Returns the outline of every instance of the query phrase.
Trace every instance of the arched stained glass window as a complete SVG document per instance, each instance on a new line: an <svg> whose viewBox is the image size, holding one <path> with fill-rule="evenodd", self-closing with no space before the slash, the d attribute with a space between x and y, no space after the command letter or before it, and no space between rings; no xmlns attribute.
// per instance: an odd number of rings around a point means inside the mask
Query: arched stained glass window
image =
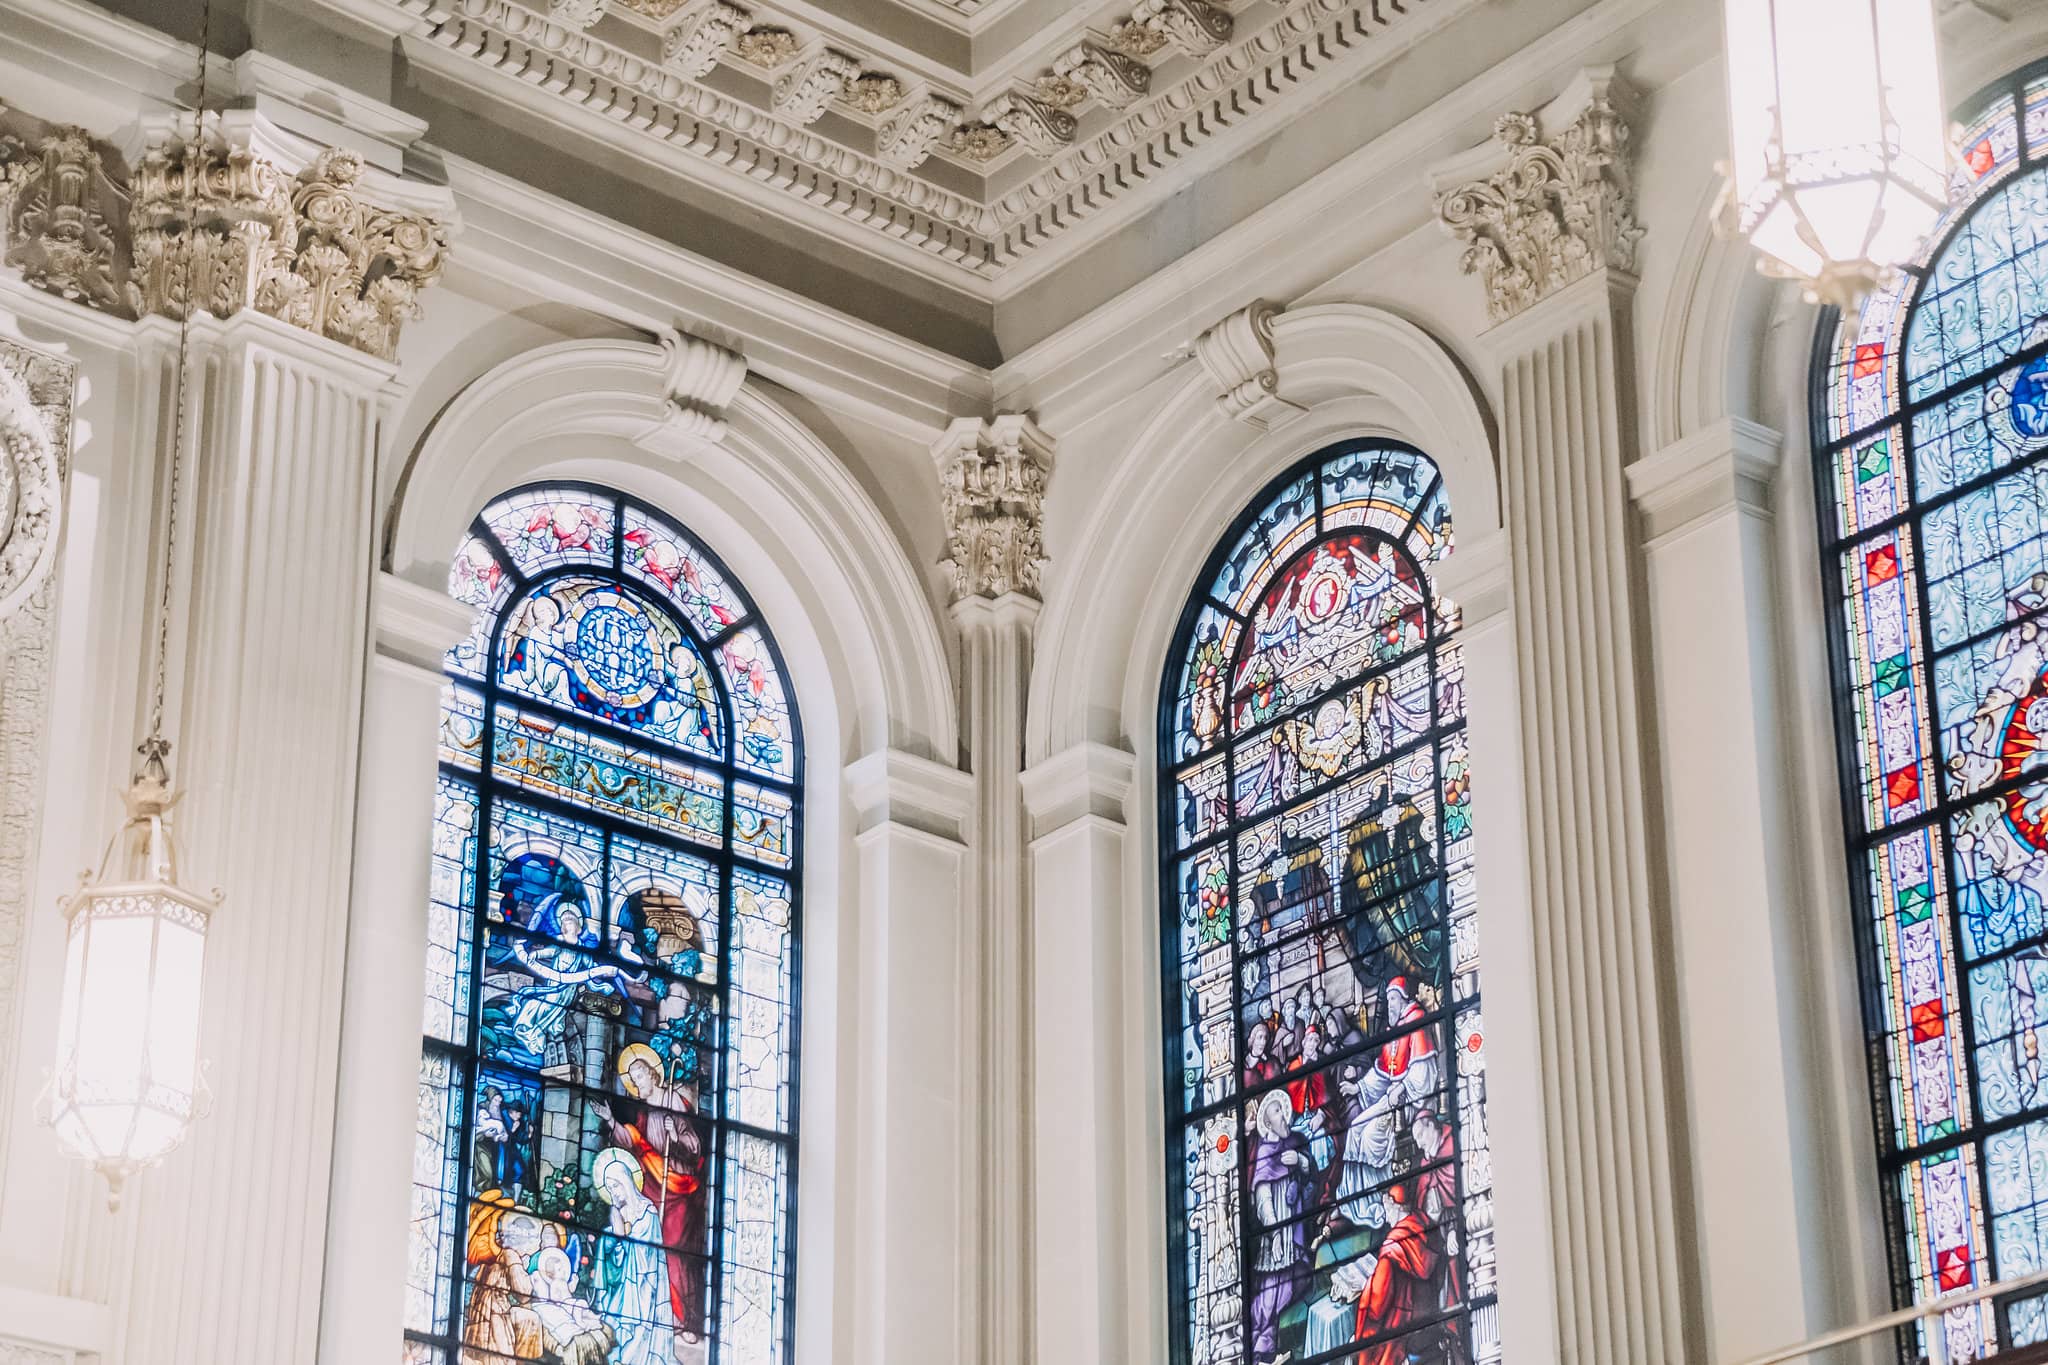
<svg viewBox="0 0 2048 1365"><path fill-rule="evenodd" d="M1179 1365L1486 1362L1499 1359L1463 685L1455 608L1434 598L1429 569L1450 547L1450 516L1437 468L1418 451L1378 440L1327 449L1267 487L1219 548L1200 578L1170 655L1159 717L1172 1298Z"/></svg>
<svg viewBox="0 0 2048 1365"><path fill-rule="evenodd" d="M2048 548L2048 81L2035 72L1985 99L1961 141L1948 214L1917 261L1841 325L1819 355L1815 409L1824 571L1833 588L1838 722L1877 1128L1896 1294L1920 1300L2048 1266L2048 1094L2040 1029L2048 1017L2048 772ZM1944 1320L1948 1347L1958 1360L2048 1338L2048 1306L2039 1300L1955 1309Z"/></svg>
<svg viewBox="0 0 2048 1365"><path fill-rule="evenodd" d="M714 557L655 511L594 487L553 485L514 492L488 506L457 551L449 591L481 610L473 633L448 653L441 733L404 1361L409 1365L713 1365L773 1365L790 1360L794 1215L801 744L777 649L744 593Z"/></svg>

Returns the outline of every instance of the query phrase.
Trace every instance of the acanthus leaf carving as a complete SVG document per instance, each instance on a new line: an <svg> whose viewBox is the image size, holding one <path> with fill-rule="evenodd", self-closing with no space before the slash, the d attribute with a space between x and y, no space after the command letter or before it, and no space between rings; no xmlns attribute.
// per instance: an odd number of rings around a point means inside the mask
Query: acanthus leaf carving
<svg viewBox="0 0 2048 1365"><path fill-rule="evenodd" d="M1063 54L1054 65L1055 74L1072 82L1107 107L1120 110L1128 107L1148 92L1151 70L1142 62L1122 52L1085 41Z"/></svg>
<svg viewBox="0 0 2048 1365"><path fill-rule="evenodd" d="M881 114L903 102L906 92L903 83L896 77L874 72L868 72L848 79L841 96L850 108L870 116Z"/></svg>
<svg viewBox="0 0 2048 1365"><path fill-rule="evenodd" d="M137 167L132 222L134 237L129 300L136 313L182 318L194 307L224 318L248 307L381 359L394 359L401 326L419 313L419 294L439 278L449 250L445 225L425 215L381 207L359 188L364 163L352 152L328 149L295 177L241 141L173 137L148 150Z"/></svg>
<svg viewBox="0 0 2048 1365"><path fill-rule="evenodd" d="M670 29L663 37L662 59L666 67L684 78L693 80L703 77L712 70L735 37L753 22L750 10L723 0L715 0L707 9Z"/></svg>
<svg viewBox="0 0 2048 1365"><path fill-rule="evenodd" d="M1213 52L1227 42L1234 28L1231 13L1209 0L1140 0L1132 12L1131 23L1141 26L1156 29L1171 43L1190 56L1201 57Z"/></svg>
<svg viewBox="0 0 2048 1365"><path fill-rule="evenodd" d="M953 601L976 597L997 598L1013 593L1038 596L1044 559L1043 504L1054 446L1052 440L1027 415L1011 413L985 420L968 418L955 421L933 448L940 475Z"/></svg>
<svg viewBox="0 0 2048 1365"><path fill-rule="evenodd" d="M773 106L776 112L799 126L805 126L821 118L834 99L838 98L852 79L859 75L862 66L856 58L828 49L811 59L796 71L778 79L773 90Z"/></svg>
<svg viewBox="0 0 2048 1365"><path fill-rule="evenodd" d="M125 207L122 193L107 173L101 149L86 130L76 127L51 127L38 120L20 119L25 136L10 132L0 136L0 221L4 221L4 263L19 269L28 284L104 311L120 311L122 302L115 223Z"/></svg>
<svg viewBox="0 0 2048 1365"><path fill-rule="evenodd" d="M1051 106L1028 94L1013 91L992 101L986 109L986 120L1027 150L1040 157L1052 157L1073 142L1079 123L1072 114Z"/></svg>
<svg viewBox="0 0 2048 1365"><path fill-rule="evenodd" d="M1625 94L1609 75L1592 80L1582 109L1568 126L1546 139L1534 115L1510 112L1495 123L1494 139L1506 162L1484 178L1455 186L1435 196L1441 224L1464 245L1460 269L1480 277L1486 289L1489 317L1504 322L1559 289L1603 268L1632 275L1643 229L1634 217L1628 126L1615 102Z"/></svg>
<svg viewBox="0 0 2048 1365"><path fill-rule="evenodd" d="M878 150L882 159L888 164L904 170L914 169L927 159L934 146L949 135L963 111L960 106L938 95L926 94L883 125L878 138Z"/></svg>

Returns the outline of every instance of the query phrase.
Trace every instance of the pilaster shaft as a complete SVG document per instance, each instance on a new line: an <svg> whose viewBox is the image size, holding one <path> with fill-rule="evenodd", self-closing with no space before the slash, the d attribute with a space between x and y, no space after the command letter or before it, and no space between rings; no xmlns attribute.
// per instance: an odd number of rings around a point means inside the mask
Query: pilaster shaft
<svg viewBox="0 0 2048 1365"><path fill-rule="evenodd" d="M356 801L357 750L366 654L379 396L391 367L251 312L224 323L195 319L190 340L191 393L173 601L177 632L171 644L173 771L187 794L178 812L190 877L228 892L209 934L202 1048L211 1061L215 1105L174 1160L143 1178L133 1220L135 1276L124 1305L123 1359L131 1365L217 1365L313 1359L320 1303ZM151 366L168 374L176 367L177 328L156 322L145 333ZM164 468L177 424L174 399L156 410Z"/></svg>
<svg viewBox="0 0 2048 1365"><path fill-rule="evenodd" d="M1030 845L1033 1050L1031 1160L1036 1194L1033 1256L1035 1361L1048 1365L1101 1365L1131 1358L1133 1301L1122 1237L1127 1218L1126 1125L1144 1120L1131 1112L1131 1100L1149 1093L1123 1073L1127 1039L1144 1025L1126 1010L1145 996L1128 988L1133 951L1125 942L1124 865L1128 838L1123 804L1135 777L1135 759L1124 749L1086 742L1037 764L1021 776L1035 834ZM1138 1178L1157 1178L1148 1166Z"/></svg>
<svg viewBox="0 0 2048 1365"><path fill-rule="evenodd" d="M440 593L382 573L374 589L372 653L363 703L362 742L355 795L356 827L339 1057L339 1090L350 1101L335 1117L335 1152L326 1228L326 1263L318 1358L322 1365L346 1365L388 1357L400 1336L414 1193L413 1176L420 1070L420 974L427 950L432 850L419 834L433 826L436 774L422 757L435 751L440 723L443 656L471 627L475 610Z"/></svg>
<svg viewBox="0 0 2048 1365"><path fill-rule="evenodd" d="M1464 269L1482 278L1495 326L1486 339L1501 368L1500 458L1510 562L1529 887L1529 937L1544 1131L1521 1138L1544 1145L1559 1358L1582 1365L1661 1365L1687 1357L1683 1232L1672 1113L1676 1076L1670 1048L1665 931L1649 780L1625 468L1635 456L1630 309L1638 228L1630 204L1628 92L1609 70L1588 70L1545 110L1502 117L1493 144L1459 160L1437 200L1444 224L1465 246Z"/></svg>
<svg viewBox="0 0 2048 1365"><path fill-rule="evenodd" d="M963 978L974 992L978 1037L962 1081L970 1112L971 1155L962 1213L978 1233L978 1358L988 1365L1014 1365L1032 1359L1031 1028L1032 939L1024 894L1025 822L1021 789L1024 714L1032 659L1042 549L1041 508L1053 446L1027 417L1006 413L993 419L957 421L936 446L954 581L953 617L960 632L963 730L975 783L973 908L963 940Z"/></svg>
<svg viewBox="0 0 2048 1365"><path fill-rule="evenodd" d="M1709 1358L1737 1359L1813 1335L1839 1320L1829 1309L1831 1272L1840 1258L1841 1227L1829 1214L1825 1143L1811 1121L1829 1108L1816 1082L1805 1024L1819 980L1800 915L1793 833L1800 825L1791 799L1776 620L1772 483L1782 442L1777 432L1730 419L1713 425L1629 467L1629 487L1644 524L1664 813L1686 835L1669 843L1672 944L1693 1149L1692 1176Z"/></svg>
<svg viewBox="0 0 2048 1365"><path fill-rule="evenodd" d="M959 961L970 899L967 845L960 836L972 817L973 781L966 773L897 751L880 751L851 764L845 776L857 817L860 1067L869 1091L862 1105L854 1207L855 1306L851 1359L861 1365L938 1365L975 1358L968 1312L976 1225L965 1216L964 1196L979 1172L969 1169L971 1118L959 1080L969 1066L975 987L961 975L934 969L933 963Z"/></svg>
<svg viewBox="0 0 2048 1365"><path fill-rule="evenodd" d="M1626 318L1632 283L1601 270L1517 319L1503 350L1502 466L1513 552L1518 670L1525 681L1521 710L1539 1028L1542 1049L1563 1360L1662 1363L1684 1358L1664 1015L1659 974L1659 908L1653 884L1640 690L1623 472L1629 454L1621 376L1629 354Z"/></svg>

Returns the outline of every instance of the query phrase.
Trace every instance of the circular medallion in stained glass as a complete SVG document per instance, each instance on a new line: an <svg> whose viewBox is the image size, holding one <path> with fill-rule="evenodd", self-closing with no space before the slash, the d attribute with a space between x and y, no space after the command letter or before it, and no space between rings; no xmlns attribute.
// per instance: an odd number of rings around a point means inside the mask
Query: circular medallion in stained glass
<svg viewBox="0 0 2048 1365"><path fill-rule="evenodd" d="M588 692L608 705L622 709L643 706L657 694L663 679L661 640L655 623L641 606L621 594L607 590L594 590L583 595L577 603L572 667Z"/></svg>

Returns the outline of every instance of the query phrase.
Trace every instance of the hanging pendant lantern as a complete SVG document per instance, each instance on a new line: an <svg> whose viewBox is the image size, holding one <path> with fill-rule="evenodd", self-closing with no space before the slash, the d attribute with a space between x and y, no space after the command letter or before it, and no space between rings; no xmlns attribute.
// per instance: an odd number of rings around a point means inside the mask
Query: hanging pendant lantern
<svg viewBox="0 0 2048 1365"><path fill-rule="evenodd" d="M1762 254L1759 267L1765 274L1802 281L1808 300L1849 308L1914 255L1946 204L1947 138L1932 0L1725 0L1727 72L1733 145L1722 209L1724 230L1742 235Z"/></svg>
<svg viewBox="0 0 2048 1365"><path fill-rule="evenodd" d="M192 1119L205 1112L208 1096L198 1055L204 946L209 917L221 902L219 891L205 896L180 885L176 851L165 817L176 802L164 762L169 745L157 737L143 744L144 764L125 796L129 819L111 841L97 873L86 873L64 907L68 925L55 1066L45 1095L43 1116L67 1152L93 1164L109 1180L111 1206L115 1208L127 1176L159 1161L181 1143Z"/></svg>

